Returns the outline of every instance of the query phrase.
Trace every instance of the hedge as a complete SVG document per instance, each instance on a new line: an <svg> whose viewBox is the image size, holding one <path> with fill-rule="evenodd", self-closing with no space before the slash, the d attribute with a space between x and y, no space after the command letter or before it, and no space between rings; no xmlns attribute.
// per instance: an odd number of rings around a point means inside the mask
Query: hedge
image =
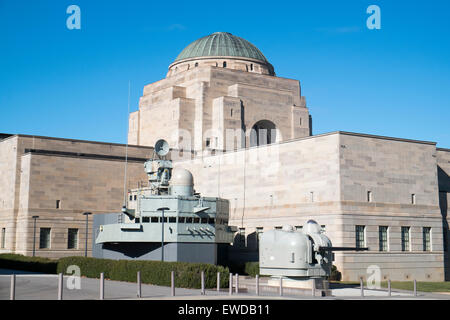
<svg viewBox="0 0 450 320"><path fill-rule="evenodd" d="M245 263L245 273L249 275L250 276L255 277L255 276L260 274L259 271L259 262L249 262Z"/></svg>
<svg viewBox="0 0 450 320"><path fill-rule="evenodd" d="M103 271L105 279L133 282L136 282L137 271L141 271L141 279L142 283L165 286L171 286L171 271L175 271L175 283L176 287L187 288L201 288L201 271L205 271L205 288L213 288L217 286L217 272L221 272L221 281L220 286L224 287L228 286L229 276L229 269L224 267L203 263L169 262L133 260L117 260L101 259L85 257L68 257L59 259L57 269L57 273L65 273L68 267L72 265L77 265L80 269L81 275L91 278L98 278Z"/></svg>
<svg viewBox="0 0 450 320"><path fill-rule="evenodd" d="M0 254L0 268L18 270L48 273L52 274L56 273L58 261L46 258L38 257L30 257L17 254Z"/></svg>
<svg viewBox="0 0 450 320"><path fill-rule="evenodd" d="M329 279L331 281L341 281L342 275L340 271L339 271L335 265L332 265L331 272Z"/></svg>
<svg viewBox="0 0 450 320"><path fill-rule="evenodd" d="M141 283L165 286L171 286L171 271L175 271L175 286L181 288L201 288L201 271L205 271L205 288L215 288L217 285L217 272L221 272L221 281L220 286L223 288L229 286L229 270L225 267L202 263L169 262L153 261L131 260L117 260L101 259L86 257L68 257L55 260L39 257L31 257L15 254L0 254L0 268L40 272L53 274L60 273L66 273L69 266L75 265L80 268L81 275L90 278L99 278L102 271L106 279L131 282L136 282L137 276L137 271L141 272Z"/></svg>

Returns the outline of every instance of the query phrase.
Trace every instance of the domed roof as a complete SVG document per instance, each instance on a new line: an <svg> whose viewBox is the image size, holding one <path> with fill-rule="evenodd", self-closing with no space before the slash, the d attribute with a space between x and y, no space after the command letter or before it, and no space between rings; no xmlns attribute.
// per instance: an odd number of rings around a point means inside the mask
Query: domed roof
<svg viewBox="0 0 450 320"><path fill-rule="evenodd" d="M258 60L268 64L267 60L259 49L245 39L238 37L226 32L217 32L201 38L188 45L178 56L175 60L175 62L189 58L213 56L227 56L249 58Z"/></svg>
<svg viewBox="0 0 450 320"><path fill-rule="evenodd" d="M186 169L177 167L172 170L172 175L170 183L171 185L192 186L194 185L193 177L192 173Z"/></svg>

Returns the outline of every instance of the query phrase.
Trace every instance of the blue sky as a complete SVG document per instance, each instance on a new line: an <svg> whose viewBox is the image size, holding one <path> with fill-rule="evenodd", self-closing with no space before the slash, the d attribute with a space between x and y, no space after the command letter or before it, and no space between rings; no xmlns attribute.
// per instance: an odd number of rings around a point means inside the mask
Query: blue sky
<svg viewBox="0 0 450 320"><path fill-rule="evenodd" d="M421 1L364 1L360 0L338 1L178 1L41 0L37 1L0 0L0 132L29 134L122 143L126 143L128 84L131 80L131 111L137 110L144 85L165 78L168 66L188 43L213 32L226 31L246 39L256 45L273 65L278 76L300 80L313 120L313 134L340 130L438 142L438 147L450 148L450 0ZM366 26L367 6L377 4L381 10L381 30L369 30ZM81 9L81 30L66 29L67 7L76 3Z"/></svg>

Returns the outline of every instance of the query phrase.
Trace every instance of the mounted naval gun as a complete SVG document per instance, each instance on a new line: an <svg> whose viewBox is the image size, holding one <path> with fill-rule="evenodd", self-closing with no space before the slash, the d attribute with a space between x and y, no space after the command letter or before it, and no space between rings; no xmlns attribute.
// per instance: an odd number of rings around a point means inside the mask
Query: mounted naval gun
<svg viewBox="0 0 450 320"><path fill-rule="evenodd" d="M228 226L229 212L229 200L215 197L204 197L195 192L193 175L188 170L178 167L174 168L171 160L166 159L169 149L167 142L160 140L155 145L155 152L152 158L144 163L144 168L148 176L148 186L129 190L126 202L122 208L122 212L118 214L96 215L94 219L95 244L93 250L93 256L101 258L154 260L216 263L222 263L226 258L227 247L232 241L237 228Z"/></svg>
<svg viewBox="0 0 450 320"><path fill-rule="evenodd" d="M365 251L369 248L333 247L331 241L324 233L320 225L315 220L309 220L303 228L299 231L295 230L292 226L288 225L284 226L281 230L276 229L265 232L261 235L259 246L259 258L260 274L267 275L274 277L284 277L291 281L286 283L295 287L311 287L311 279L322 280L330 276L333 259L333 251ZM322 284L318 280L315 284L317 289Z"/></svg>

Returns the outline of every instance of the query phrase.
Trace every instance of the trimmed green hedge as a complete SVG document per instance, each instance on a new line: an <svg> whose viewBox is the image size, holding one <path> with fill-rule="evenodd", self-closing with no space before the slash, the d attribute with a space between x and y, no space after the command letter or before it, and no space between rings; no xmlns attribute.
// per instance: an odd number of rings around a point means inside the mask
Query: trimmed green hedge
<svg viewBox="0 0 450 320"><path fill-rule="evenodd" d="M30 257L17 254L0 254L0 268L18 270L48 273L52 274L56 273L58 261L46 258L38 257Z"/></svg>
<svg viewBox="0 0 450 320"><path fill-rule="evenodd" d="M331 272L329 279L331 281L341 281L342 275L340 271L339 271L335 265L332 265Z"/></svg>
<svg viewBox="0 0 450 320"><path fill-rule="evenodd" d="M202 263L165 262L157 261L121 260L100 259L85 257L69 257L59 259L58 264L57 273L65 273L67 269L70 265L75 265L79 267L82 276L93 278L99 278L102 271L106 279L132 282L136 282L137 271L141 271L141 279L142 283L165 286L171 286L171 271L175 271L175 283L176 287L187 288L201 288L201 271L205 271L205 288L213 288L217 286L217 272L221 272L221 287L228 287L229 275L229 270L225 267Z"/></svg>
<svg viewBox="0 0 450 320"><path fill-rule="evenodd" d="M55 260L39 257L31 257L15 254L0 254L0 268L29 271L48 273L52 274L61 273L66 273L69 266L75 265L80 268L81 276L85 276L91 278L99 278L102 271L106 279L131 282L136 282L137 278L137 271L141 271L141 279L142 283L165 286L171 286L171 271L175 271L175 286L181 288L201 288L201 271L205 271L205 288L215 288L217 285L217 272L221 273L220 287L227 287L229 283L229 270L225 267L202 263L165 262L155 261L119 260L100 259L87 257L68 257Z"/></svg>
<svg viewBox="0 0 450 320"><path fill-rule="evenodd" d="M260 274L259 271L259 262L249 262L245 263L245 273L249 275L250 276L255 277L255 276Z"/></svg>

